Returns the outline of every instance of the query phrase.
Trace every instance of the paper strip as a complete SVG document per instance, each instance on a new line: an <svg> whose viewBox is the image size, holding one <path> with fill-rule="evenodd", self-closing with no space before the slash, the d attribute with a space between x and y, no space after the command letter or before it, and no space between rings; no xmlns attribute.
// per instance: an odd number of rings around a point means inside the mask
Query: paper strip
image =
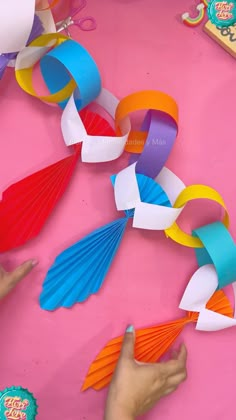
<svg viewBox="0 0 236 420"><path fill-rule="evenodd" d="M116 177L115 185L114 189L116 206L118 210L126 210L134 207L134 214L133 227L137 228L157 230L163 230L171 226L178 217L183 209L184 208L170 208L141 202L135 170L136 162L120 172ZM161 186L169 198L167 191L172 191L172 201L177 199L178 195L185 187L181 180L169 170L166 168L163 169L155 181Z"/></svg>
<svg viewBox="0 0 236 420"><path fill-rule="evenodd" d="M56 28L53 16L51 10L46 10L44 11L37 11L37 13L36 13L40 19L43 25L45 34L50 33L54 33L56 32Z"/></svg>
<svg viewBox="0 0 236 420"><path fill-rule="evenodd" d="M29 94L38 98L44 101L53 103L57 103L66 99L69 98L76 87L76 83L73 79L62 89L56 93L51 95L43 96L38 95L34 88L33 83L33 67L39 60L51 47L55 47L68 40L68 37L60 34L54 33L56 34L46 34L39 37L30 44L30 46L25 47L18 55L16 61L16 68L15 66L16 74L16 79L18 83L23 90Z"/></svg>
<svg viewBox="0 0 236 420"><path fill-rule="evenodd" d="M3 75L6 68L8 66L10 67L15 66L15 60L17 56L18 52L14 53L8 53L0 55L0 80ZM27 44L29 44L33 40L42 34L44 30L42 23L39 17L35 14L32 29L28 41L27 39Z"/></svg>
<svg viewBox="0 0 236 420"><path fill-rule="evenodd" d="M177 135L178 127L174 120L167 114L159 111L149 111L142 127L142 131L148 131L148 136L142 153L138 159L136 167L136 172L154 178L158 175L165 164L171 151Z"/></svg>
<svg viewBox="0 0 236 420"><path fill-rule="evenodd" d="M166 167L164 167L159 174L155 179L155 180L163 189L166 193L172 205L173 206L181 192L186 188L186 186L181 179L177 176L170 170Z"/></svg>
<svg viewBox="0 0 236 420"><path fill-rule="evenodd" d="M114 188L115 199L117 210L127 210L136 207L141 201L139 190L135 169L136 163L134 163L118 173L116 177Z"/></svg>
<svg viewBox="0 0 236 420"><path fill-rule="evenodd" d="M222 288L229 284L233 284L234 293L235 293L236 265L236 247L233 239L228 231L222 223L217 222L207 225L196 230L194 232L202 241L204 248L200 250L196 250L197 257L200 267L193 275L185 291L180 304L181 309L201 312L197 324L197 329L207 331L214 331L230 327L236 325L236 319L231 319L222 315L216 315L206 307L207 302L217 288ZM211 264L212 261L215 265Z"/></svg>
<svg viewBox="0 0 236 420"><path fill-rule="evenodd" d="M236 325L236 319L223 315L217 314L210 310L206 309L207 303L215 291L218 285L218 279L216 271L213 265L208 264L199 268L194 274L190 280L180 303L180 308L191 311L195 311L199 312L199 316L196 327L197 330L208 331L215 331L231 327Z"/></svg>
<svg viewBox="0 0 236 420"><path fill-rule="evenodd" d="M174 205L175 208L181 208L185 205L190 201L196 199L209 199L219 204L223 207L224 211L223 223L228 229L229 225L229 216L223 199L218 192L210 187L202 185L193 185L186 188L179 196L176 201ZM180 229L176 222L170 228L165 230L166 235L176 242L185 246L196 248L202 248L203 245L200 239L186 233Z"/></svg>
<svg viewBox="0 0 236 420"><path fill-rule="evenodd" d="M232 237L229 232L222 223L218 222L207 225L195 230L194 233L202 242L204 244L204 248L195 250L199 266L202 266L206 264L213 263L216 269L220 289L236 281L236 246Z"/></svg>
<svg viewBox="0 0 236 420"><path fill-rule="evenodd" d="M79 142L83 142L82 149L82 153L81 157L83 162L102 162L114 160L122 155L131 127L129 118L126 118L124 127L122 127L122 136L92 136L88 135L78 112L73 95L72 95L65 108L62 115L61 126L63 135L66 145L74 144ZM119 101L108 91L102 88L101 94L94 100L99 105L114 118L117 105Z"/></svg>
<svg viewBox="0 0 236 420"><path fill-rule="evenodd" d="M163 92L151 90L136 92L124 98L120 101L116 110L116 116L115 114L117 132L120 134L120 127L123 119L133 112L143 110L153 110L160 111L167 114L175 121L176 125L178 125L178 107L176 103L173 98ZM138 132L131 131L126 147L126 151L133 153L142 153L144 145L148 134L142 131Z"/></svg>
<svg viewBox="0 0 236 420"><path fill-rule="evenodd" d="M161 206L144 203L138 203L135 209L133 223L133 228L138 228L152 230L164 230L172 226L175 221L179 216L183 209L177 209L169 208Z"/></svg>
<svg viewBox="0 0 236 420"><path fill-rule="evenodd" d="M84 47L75 41L70 39L62 43L51 51L41 59L40 64L42 74L49 90L53 94L63 89L73 77L77 87L74 97L77 109L81 110L95 99L99 94L101 90L101 77L97 66L92 57ZM68 101L64 101L60 105L63 109Z"/></svg>

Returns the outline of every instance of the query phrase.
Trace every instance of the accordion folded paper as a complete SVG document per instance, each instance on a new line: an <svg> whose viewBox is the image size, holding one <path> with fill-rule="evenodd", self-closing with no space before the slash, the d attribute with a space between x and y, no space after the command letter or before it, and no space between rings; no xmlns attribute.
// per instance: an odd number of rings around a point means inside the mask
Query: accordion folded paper
<svg viewBox="0 0 236 420"><path fill-rule="evenodd" d="M56 205L64 193L76 167L80 155L81 145L76 145L73 154L33 174L14 184L4 191L0 203L0 252L4 252L11 249L22 245L36 236L40 231ZM81 113L81 117L88 132L91 136L100 134L105 136L114 134L114 131L108 123L108 122L98 115L84 109Z"/></svg>
<svg viewBox="0 0 236 420"><path fill-rule="evenodd" d="M215 291L232 283L235 296L236 290L236 246L227 228L221 222L217 222L202 227L194 231L194 236L198 237L202 242L204 248L196 250L197 257L200 267L191 278L180 303L180 308L188 311L186 317L182 319L155 327L137 331L137 337L135 349L135 357L138 361L145 362L155 362L168 350L175 339L181 332L184 326L190 322L196 322L196 330L207 331L215 331L231 327L236 326L236 318L230 303L222 290ZM122 337L110 341L107 345L99 354L91 365L82 389L85 390L91 387L98 390L109 384L117 362L119 357L122 343Z"/></svg>
<svg viewBox="0 0 236 420"><path fill-rule="evenodd" d="M197 322L199 314L196 312L188 312L185 317L172 322L162 324L144 329L136 330L135 359L141 362L148 363L154 363L158 361L171 346L187 324ZM123 338L122 336L108 342L108 343L98 355L91 365L83 385L82 390L84 391L89 388L100 390L109 384L111 380L120 354ZM207 309L211 312L222 315L230 320L234 314L229 301L223 291L217 291L211 298L207 304Z"/></svg>
<svg viewBox="0 0 236 420"><path fill-rule="evenodd" d="M40 297L40 305L43 309L50 310L54 310L59 307L69 307L78 302L83 302L92 294L97 293L101 286L116 254L120 244L129 219L133 217L133 209L125 211L125 216L102 227L96 230L63 252L56 258L55 262L48 272L45 280L43 284L43 290ZM153 180L143 175L137 175L137 179L141 200L148 203L156 204L160 206L170 206L169 199L161 187Z"/></svg>

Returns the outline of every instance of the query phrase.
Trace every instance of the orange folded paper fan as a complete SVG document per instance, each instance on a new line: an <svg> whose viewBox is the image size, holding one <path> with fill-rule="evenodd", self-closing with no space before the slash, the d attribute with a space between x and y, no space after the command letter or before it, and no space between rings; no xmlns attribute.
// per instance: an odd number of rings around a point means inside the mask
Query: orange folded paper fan
<svg viewBox="0 0 236 420"><path fill-rule="evenodd" d="M197 312L187 312L186 317L171 322L144 329L136 330L135 359L141 362L148 363L154 363L158 361L171 346L175 340L181 333L185 325L192 322L196 323L199 315ZM123 339L123 335L110 341L98 355L91 365L82 387L82 392L89 388L100 390L109 384L111 380L120 354ZM233 310L228 299L222 290L215 293L209 301L206 308L232 318L233 316Z"/></svg>

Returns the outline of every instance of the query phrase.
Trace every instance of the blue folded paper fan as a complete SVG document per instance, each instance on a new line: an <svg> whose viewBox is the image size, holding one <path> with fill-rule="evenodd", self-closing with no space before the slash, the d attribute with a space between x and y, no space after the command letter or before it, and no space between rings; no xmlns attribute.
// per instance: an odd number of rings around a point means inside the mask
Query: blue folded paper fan
<svg viewBox="0 0 236 420"><path fill-rule="evenodd" d="M89 296L98 292L102 285L119 247L129 219L133 218L134 213L134 209L125 211L125 216L97 229L61 253L56 259L54 263L48 272L43 285L43 289L40 298L40 307L46 310L54 310L60 307L71 307L74 303L84 302ZM152 179L140 174L136 174L140 193L141 201L148 203L171 207L170 201L161 186ZM114 186L115 176L110 177Z"/></svg>

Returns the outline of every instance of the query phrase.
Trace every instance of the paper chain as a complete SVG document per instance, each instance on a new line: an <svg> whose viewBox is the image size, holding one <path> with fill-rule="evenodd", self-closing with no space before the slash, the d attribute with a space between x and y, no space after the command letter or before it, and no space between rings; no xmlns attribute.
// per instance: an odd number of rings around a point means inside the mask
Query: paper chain
<svg viewBox="0 0 236 420"><path fill-rule="evenodd" d="M228 230L229 218L225 204L221 196L212 188L201 185L185 186L179 178L164 166L174 143L178 129L178 106L171 97L161 92L151 91L141 91L128 96L120 101L102 87L98 68L92 57L81 45L65 36L54 33L41 35L25 47L31 31L35 11L27 0L24 5L25 18L23 34L15 32L15 40L0 38L0 50L6 54L18 51L15 68L17 83L29 94L45 102L56 103L63 109L61 122L62 132L66 145L73 146L72 155L24 179L6 190L0 204L0 232L2 252L20 245L37 235L65 190L81 154L82 162L101 162L115 160L126 150L132 154L130 165L112 178L117 209L125 212L125 216L95 231L61 254L47 274L40 300L42 307L51 310L61 306L69 307L97 292L102 284L122 238L127 223L131 219L133 227L142 229L163 230L167 236L182 245L195 248L199 267L192 277L181 300L180 307L189 312L184 319L167 324L142 330L137 333L136 354L138 360L154 362L166 351L187 322L195 322L198 330L212 331L236 325L236 320L229 302L221 289L230 284L235 288L236 270L234 263L236 255L235 244ZM177 219L189 201L198 198L210 199L220 204L224 211L222 221L201 227L188 236L177 226ZM118 358L122 341L121 337L109 343L92 364L83 388L93 387L99 389L109 383ZM45 96L37 93L32 80L34 65L40 61L41 73L51 94ZM102 118L86 109L94 101L114 118L115 130ZM147 112L139 132L132 131L130 114L142 109ZM70 60L71 56L77 56L79 60ZM39 200L44 204L39 206Z"/></svg>

